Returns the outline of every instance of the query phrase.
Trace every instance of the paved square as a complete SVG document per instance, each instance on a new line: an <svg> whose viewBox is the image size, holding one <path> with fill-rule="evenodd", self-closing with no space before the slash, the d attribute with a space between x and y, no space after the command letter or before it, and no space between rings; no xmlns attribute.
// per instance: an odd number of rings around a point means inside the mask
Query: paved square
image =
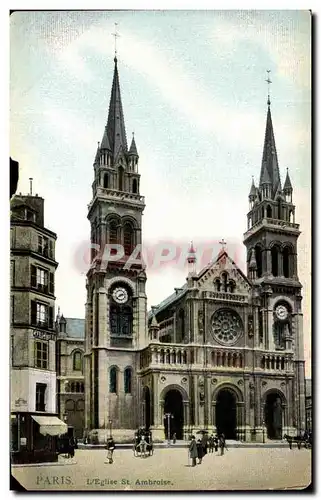
<svg viewBox="0 0 321 500"><path fill-rule="evenodd" d="M106 450L76 450L75 459L65 459L60 456L58 465L12 467L12 473L16 479L29 490L159 490L230 490L304 488L311 482L311 450L280 448L261 448L230 448L223 457L216 454L206 454L202 464L192 468L187 449L178 448L172 449L155 449L154 456L145 458L134 457L131 450L116 450L113 465L106 464Z"/></svg>

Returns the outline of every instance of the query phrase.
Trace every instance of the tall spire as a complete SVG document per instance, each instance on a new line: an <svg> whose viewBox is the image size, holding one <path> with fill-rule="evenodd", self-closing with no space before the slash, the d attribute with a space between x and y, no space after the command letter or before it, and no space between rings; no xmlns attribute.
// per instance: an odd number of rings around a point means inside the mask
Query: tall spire
<svg viewBox="0 0 321 500"><path fill-rule="evenodd" d="M266 125L264 145L263 152L261 169L260 178L260 188L261 188L264 176L266 178L265 172L266 168L269 177L272 184L272 197L274 197L280 183L280 178L278 162L273 128L270 105L270 94L269 92L267 101L268 107ZM271 82L269 77L267 81L269 85Z"/></svg>
<svg viewBox="0 0 321 500"><path fill-rule="evenodd" d="M108 140L110 149L113 155L114 161L122 147L125 154L128 152L126 135L124 117L122 106L118 72L117 63L117 58L115 55L114 62L115 63L112 87L107 125L102 143L103 144L105 136Z"/></svg>

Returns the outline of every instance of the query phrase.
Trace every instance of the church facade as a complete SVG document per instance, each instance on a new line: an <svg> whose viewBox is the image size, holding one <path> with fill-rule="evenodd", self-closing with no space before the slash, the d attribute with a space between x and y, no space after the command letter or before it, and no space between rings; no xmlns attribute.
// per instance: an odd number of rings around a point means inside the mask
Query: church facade
<svg viewBox="0 0 321 500"><path fill-rule="evenodd" d="M144 263L138 259L131 266L126 265L131 254L142 242L142 215L145 207L144 198L140 193L139 157L134 137L128 150L116 56L108 118L102 141L98 146L94 162L93 196L88 209L88 217L91 226L92 262L87 277L84 368L85 382L85 427L102 442L111 431L117 440L131 439L135 428L142 425L152 429L154 438L163 439L176 433L177 439L184 439L192 432L203 429L225 434L226 438L257 441L280 438L286 433L295 433L305 426L305 390L301 285L297 273L297 242L300 232L295 219L295 207L292 201L292 187L288 171L282 188L269 99L261 170L258 187L252 182L244 243L247 253L247 269L244 275L223 247L217 258L198 273L196 269L196 253L192 245L188 257L188 275L185 284L147 314L146 278Z"/></svg>

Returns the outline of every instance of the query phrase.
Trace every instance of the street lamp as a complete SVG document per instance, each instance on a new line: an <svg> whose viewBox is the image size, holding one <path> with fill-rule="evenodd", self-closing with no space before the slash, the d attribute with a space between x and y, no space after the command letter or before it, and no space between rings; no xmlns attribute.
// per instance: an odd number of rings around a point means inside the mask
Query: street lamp
<svg viewBox="0 0 321 500"><path fill-rule="evenodd" d="M168 437L167 435L168 443L169 445L170 443L170 419L172 419L175 417L170 413L165 413L164 416L164 420L167 419L167 431Z"/></svg>
<svg viewBox="0 0 321 500"><path fill-rule="evenodd" d="M109 420L108 423L109 421L109 426L110 436L108 437L112 438L112 421L110 418Z"/></svg>

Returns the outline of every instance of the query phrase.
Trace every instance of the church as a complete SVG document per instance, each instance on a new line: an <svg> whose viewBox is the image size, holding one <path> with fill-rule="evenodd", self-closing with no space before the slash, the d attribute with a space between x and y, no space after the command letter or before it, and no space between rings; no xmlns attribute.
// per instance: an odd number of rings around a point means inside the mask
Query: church
<svg viewBox="0 0 321 500"><path fill-rule="evenodd" d="M139 157L134 136L128 149L120 88L117 56L114 58L114 71L107 123L95 155L93 168L92 199L88 207L92 249L91 263L86 282L87 295L86 304L84 368L85 386L85 426L89 433L102 443L110 433L119 442L133 439L135 429L143 425L152 431L154 439L162 440L175 434L178 439L187 439L190 434L205 429L212 433L224 433L227 439L261 442L280 439L286 434L295 434L305 427L305 383L301 284L297 272L297 241L300 234L299 225L295 221L295 206L292 199L293 191L288 171L282 187L272 121L270 97L267 102L267 118L259 183L250 187L246 229L243 240L247 254L246 274L241 271L223 247L216 258L200 271L196 272L196 250L191 246L188 256L188 273L185 284L147 313L146 270L143 260L126 267L129 256L142 242L142 216L146 205L140 191ZM119 258L104 262L106 244L110 249L110 257L121 247L123 251Z"/></svg>

